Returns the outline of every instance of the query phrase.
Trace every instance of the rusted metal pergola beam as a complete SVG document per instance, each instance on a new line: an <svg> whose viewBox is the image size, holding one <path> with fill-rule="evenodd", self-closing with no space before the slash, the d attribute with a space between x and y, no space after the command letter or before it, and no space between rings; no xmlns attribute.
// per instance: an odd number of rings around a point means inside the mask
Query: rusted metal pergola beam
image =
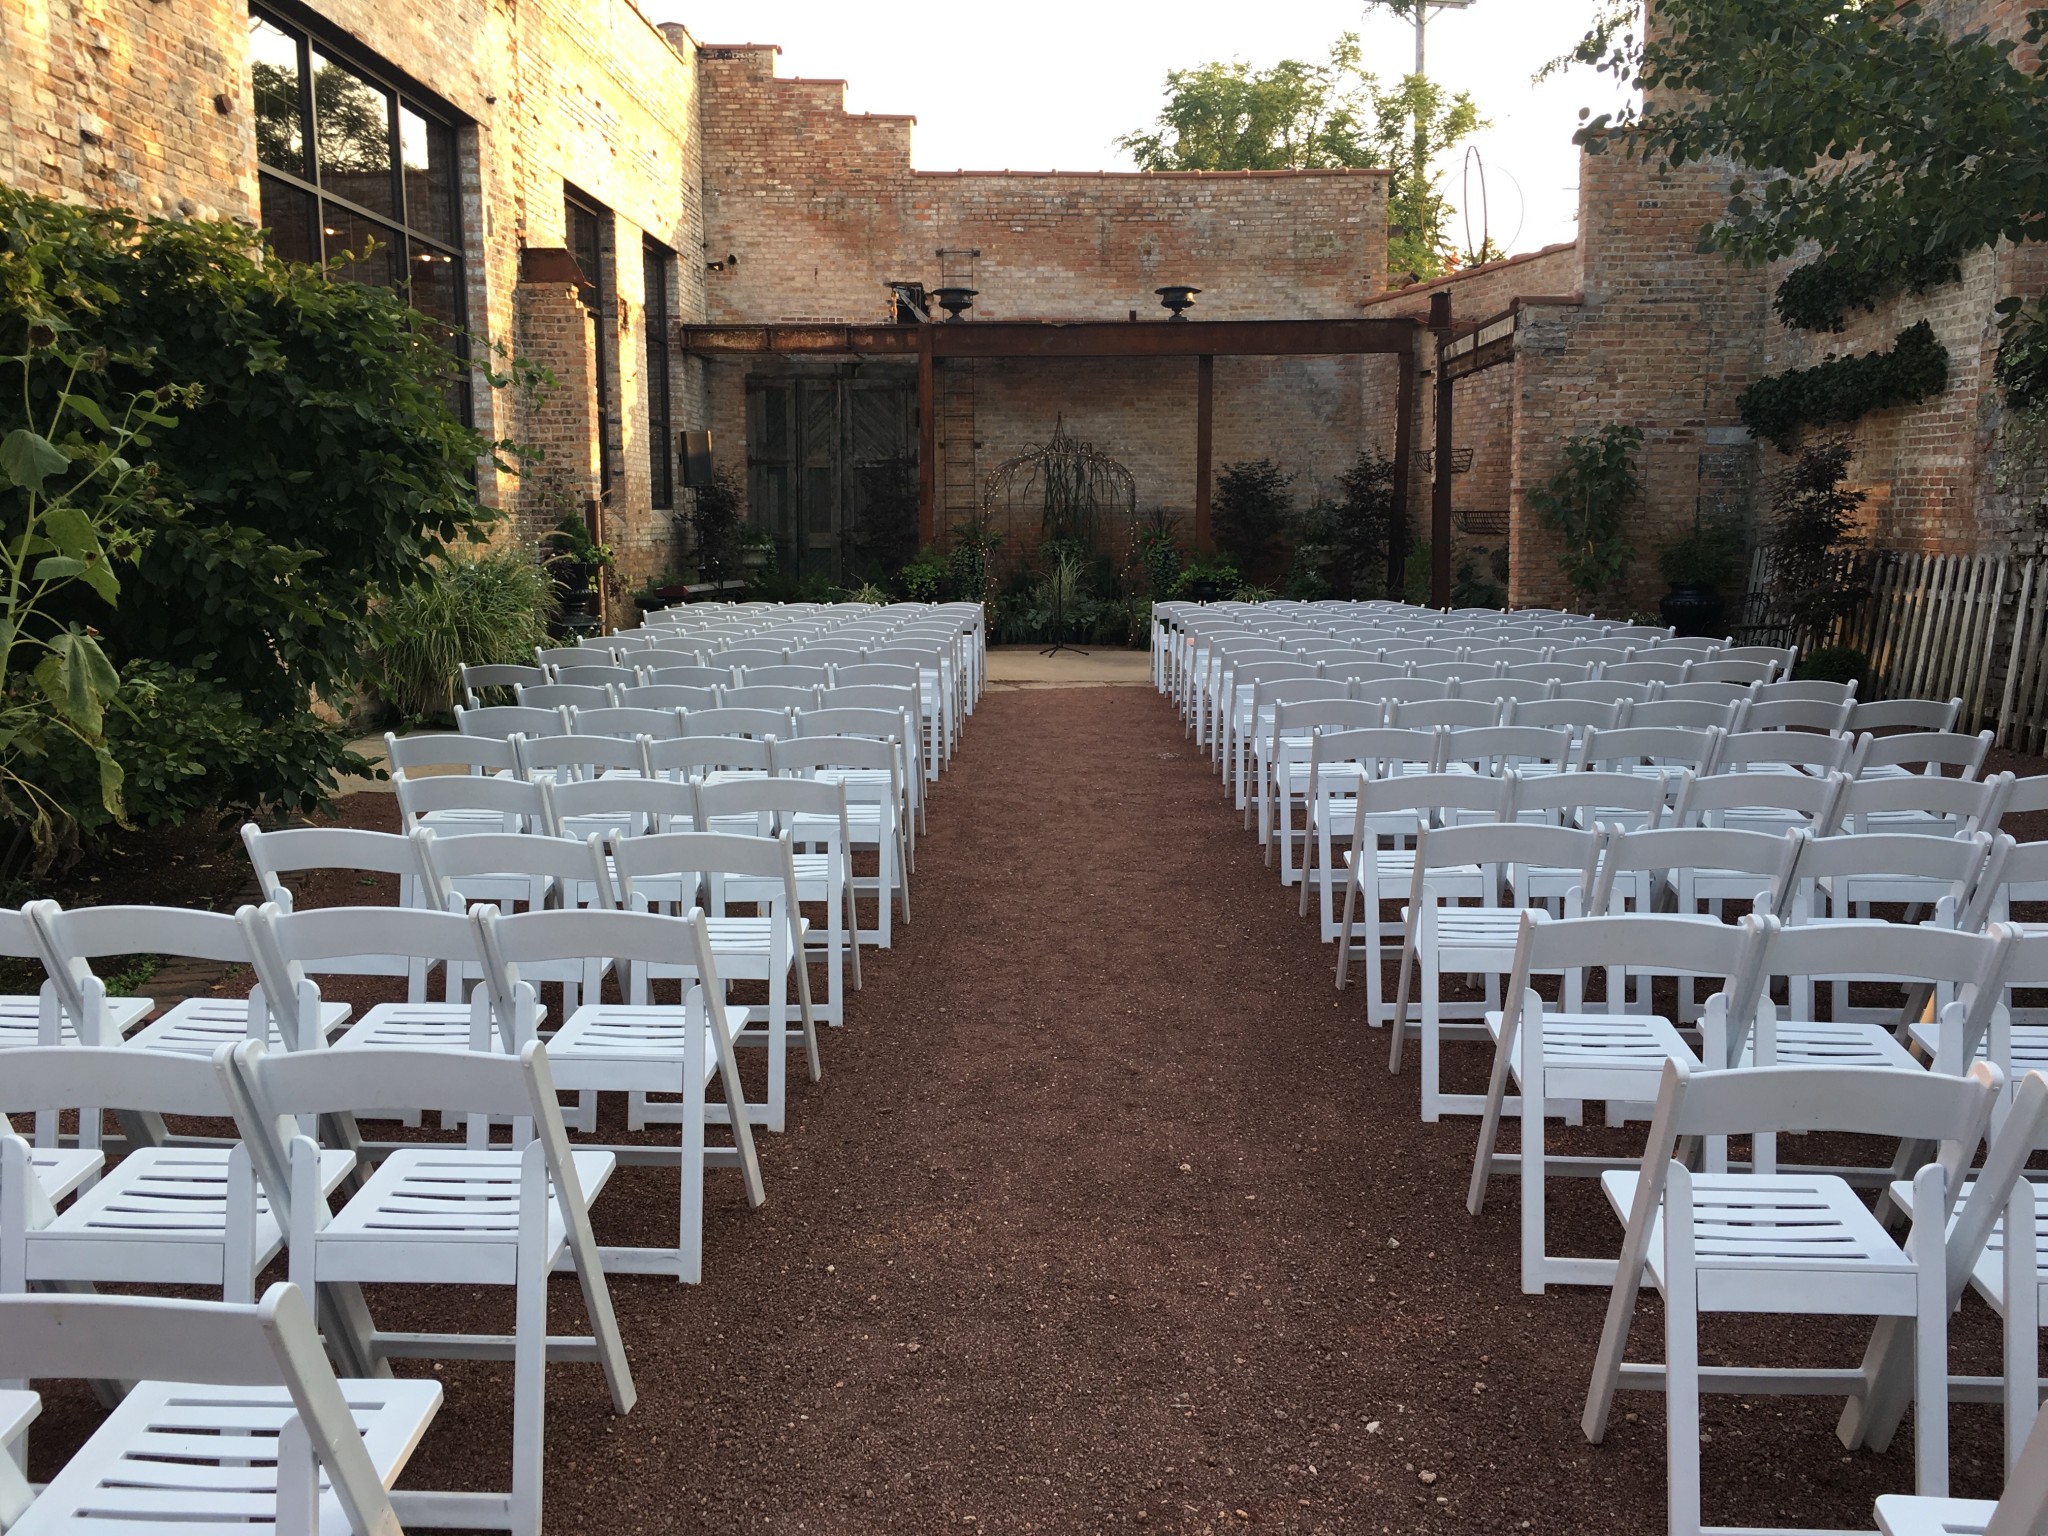
<svg viewBox="0 0 2048 1536"><path fill-rule="evenodd" d="M870 326L792 323L763 325L678 327L677 346L681 352L702 356L754 356L817 353L912 356L928 346L937 358L1117 358L1229 356L1329 356L1404 352L1410 348L1418 322L1413 319L1325 319L1152 322L976 322Z"/></svg>

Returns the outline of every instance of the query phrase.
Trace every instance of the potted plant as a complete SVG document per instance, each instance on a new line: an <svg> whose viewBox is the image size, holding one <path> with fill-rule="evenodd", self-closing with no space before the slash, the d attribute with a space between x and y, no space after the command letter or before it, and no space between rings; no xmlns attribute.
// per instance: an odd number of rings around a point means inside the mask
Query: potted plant
<svg viewBox="0 0 2048 1536"><path fill-rule="evenodd" d="M730 469L721 469L715 474L711 484L698 487L692 494L692 504L687 517L699 580L717 589L737 577L742 532L746 517L744 486Z"/></svg>
<svg viewBox="0 0 2048 1536"><path fill-rule="evenodd" d="M758 525L750 525L739 533L737 540L741 567L751 573L763 573L773 570L776 564L776 542L770 530Z"/></svg>
<svg viewBox="0 0 2048 1536"><path fill-rule="evenodd" d="M1736 576L1744 543L1741 525L1727 515L1704 517L1697 514L1689 531L1659 552L1659 567L1670 588L1658 605L1664 622L1682 636L1720 635L1724 608L1723 591Z"/></svg>
<svg viewBox="0 0 2048 1536"><path fill-rule="evenodd" d="M566 632L601 629L600 586L606 572L615 564L615 554L610 546L595 541L583 516L573 513L564 516L542 542L547 548L547 561L560 595L559 622Z"/></svg>

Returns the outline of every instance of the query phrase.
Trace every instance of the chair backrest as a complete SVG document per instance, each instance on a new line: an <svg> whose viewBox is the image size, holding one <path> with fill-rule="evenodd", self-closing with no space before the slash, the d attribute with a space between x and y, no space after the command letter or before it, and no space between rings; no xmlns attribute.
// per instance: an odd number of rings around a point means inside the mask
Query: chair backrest
<svg viewBox="0 0 2048 1536"><path fill-rule="evenodd" d="M1683 767L1700 774L1710 771L1722 734L1714 730L1695 730L1678 727L1626 727L1612 731L1589 729L1584 736L1580 757L1581 767L1590 768L1600 764L1656 764Z"/></svg>
<svg viewBox="0 0 2048 1536"><path fill-rule="evenodd" d="M550 793L559 831L564 838L582 839L595 834L607 839L696 827L697 816L696 792L692 784L661 777L635 779L609 777L553 786Z"/></svg>
<svg viewBox="0 0 2048 1536"><path fill-rule="evenodd" d="M684 736L735 736L761 738L782 738L796 733L791 711L776 708L733 707L721 704L718 708L685 712L684 718Z"/></svg>
<svg viewBox="0 0 2048 1536"><path fill-rule="evenodd" d="M1663 685L1658 695L1658 702L1666 701L1717 704L1723 705L1756 700L1759 685L1708 681L1688 681Z"/></svg>
<svg viewBox="0 0 2048 1536"><path fill-rule="evenodd" d="M738 669L736 681L739 686L749 688L764 686L785 686L808 690L829 686L831 681L830 669L821 665L786 664L762 666L745 666Z"/></svg>
<svg viewBox="0 0 2048 1536"><path fill-rule="evenodd" d="M1582 902L1595 890L1603 836L1598 830L1504 821L1422 827L1416 841L1412 895L1417 901L1424 896L1431 870L1478 864L1484 866L1527 866L1578 871L1580 877L1577 888ZM1527 893L1527 881L1514 882L1517 893Z"/></svg>
<svg viewBox="0 0 2048 1536"><path fill-rule="evenodd" d="M637 773L644 771L644 750L638 738L592 734L576 734L563 737L517 738L518 777L531 781L545 778L551 782L566 782L582 778L594 778L607 769Z"/></svg>
<svg viewBox="0 0 2048 1536"><path fill-rule="evenodd" d="M1852 772L1856 744L1849 738L1815 733L1810 731L1752 730L1723 735L1709 770L1716 775L1740 772L1759 765L1800 767L1812 773Z"/></svg>
<svg viewBox="0 0 2048 1536"><path fill-rule="evenodd" d="M1486 701L1494 703L1512 703L1518 706L1545 700L1550 696L1548 683L1497 677L1465 680L1459 683L1457 697L1461 699Z"/></svg>
<svg viewBox="0 0 2048 1536"><path fill-rule="evenodd" d="M1457 727L1467 728L1491 727L1498 724L1502 715L1502 705L1482 700L1460 699L1436 699L1423 701L1395 701L1389 706L1388 723L1397 728Z"/></svg>
<svg viewBox="0 0 2048 1536"><path fill-rule="evenodd" d="M1719 729L1725 732L1739 729L1747 705L1746 701L1723 703L1660 699L1631 705L1628 724L1637 727L1674 727L1695 730Z"/></svg>
<svg viewBox="0 0 2048 1536"><path fill-rule="evenodd" d="M584 665L556 667L553 682L562 685L606 687L632 686L640 681L640 670L639 666L597 665Z"/></svg>
<svg viewBox="0 0 2048 1536"><path fill-rule="evenodd" d="M689 735L677 740L650 740L643 751L649 774L670 779L686 778L720 771L769 773L771 764L769 743L766 739L705 734Z"/></svg>
<svg viewBox="0 0 2048 1536"><path fill-rule="evenodd" d="M1916 775L1887 779L1853 779L1843 786L1836 812L1836 826L1849 833L1873 830L1870 818L1889 815L1883 830L1928 833L1941 838L1967 832L1994 832L2010 807L2013 779L2002 773L1989 780L1966 780ZM1898 813L1921 813L1924 819L1899 821Z"/></svg>
<svg viewBox="0 0 2048 1536"><path fill-rule="evenodd" d="M645 683L657 685L680 685L701 688L723 688L733 686L734 674L731 668L713 665L678 665L650 666L643 674Z"/></svg>
<svg viewBox="0 0 2048 1536"><path fill-rule="evenodd" d="M1903 729L1916 731L1947 732L1955 730L1963 702L1959 696L1945 701L1923 699L1893 699L1878 701L1857 700L1852 710L1848 729L1859 732Z"/></svg>
<svg viewBox="0 0 2048 1536"><path fill-rule="evenodd" d="M237 916L252 955L254 968L266 996L274 999L284 1039L296 1050L321 1046L319 992L308 979L320 975L425 974L433 964L474 967L482 960L474 925L459 912L368 906L333 907L294 913L269 902L260 907L245 907ZM437 905L445 904L444 879L430 867L425 882ZM414 834L422 845L432 844L432 833ZM471 839L451 839L443 847ZM424 863L429 849L418 850Z"/></svg>
<svg viewBox="0 0 2048 1536"><path fill-rule="evenodd" d="M259 1427L247 1429L250 1468L275 1461L277 1536L312 1536L319 1520L307 1517L318 1466L351 1531L359 1536L400 1536L401 1525L326 1356L309 1307L298 1287L279 1281L254 1305L152 1297L17 1295L0 1297L0 1368L11 1379L148 1380L187 1383L203 1387L282 1386L289 1395L293 1414L274 1439ZM144 1454L162 1454L155 1446L108 1459L96 1487L78 1489L92 1506L60 1510L38 1502L37 1515L55 1529L81 1529L131 1500L124 1495L145 1475L162 1476L169 1470L163 1462L143 1463ZM237 1494L221 1500L253 1515L256 1501Z"/></svg>
<svg viewBox="0 0 2048 1536"><path fill-rule="evenodd" d="M388 768L413 773L426 768L463 768L476 773L516 772L516 757L510 739L457 733L426 733L402 737L388 731L384 738Z"/></svg>
<svg viewBox="0 0 2048 1536"><path fill-rule="evenodd" d="M1402 729L1372 725L1344 729L1319 729L1310 743L1311 784L1317 783L1323 767L1340 762L1362 764L1372 778L1435 772L1441 732L1434 729ZM1350 792L1353 781L1340 775L1323 783L1324 792ZM1366 709L1372 706L1351 706Z"/></svg>
<svg viewBox="0 0 2048 1536"><path fill-rule="evenodd" d="M1689 777L1676 802L1674 816L1681 825L1723 826L1731 811L1790 811L1804 818L1809 828L1820 836L1832 831L1838 822L1840 798L1849 781L1842 774L1810 775L1806 774L1736 773Z"/></svg>
<svg viewBox="0 0 2048 1536"><path fill-rule="evenodd" d="M1671 780L1688 776L1683 772L1638 774L1583 769L1568 773L1541 773L1525 775L1509 770L1504 776L1510 783L1510 814L1517 820L1539 819L1559 824L1585 825L1603 813L1621 812L1642 817L1647 828L1659 825L1667 808Z"/></svg>
<svg viewBox="0 0 2048 1536"><path fill-rule="evenodd" d="M1301 678L1255 684L1252 693L1252 703L1255 719L1276 708L1305 701L1350 701L1350 690L1346 681L1323 678Z"/></svg>
<svg viewBox="0 0 2048 1536"><path fill-rule="evenodd" d="M1782 680L1754 685L1756 700L1761 703L1796 700L1837 705L1856 702L1859 684L1853 679L1845 682L1818 680Z"/></svg>
<svg viewBox="0 0 2048 1536"><path fill-rule="evenodd" d="M789 654L790 664L797 665L839 668L865 665L865 652L859 648L827 646L807 646L801 649L792 649ZM875 681L888 681L888 679L871 679Z"/></svg>
<svg viewBox="0 0 2048 1536"><path fill-rule="evenodd" d="M1382 679L1355 678L1351 682L1352 697L1369 701L1377 700L1389 705L1447 700L1450 696L1449 685L1431 680L1402 676Z"/></svg>
<svg viewBox="0 0 2048 1536"><path fill-rule="evenodd" d="M1753 926L1702 923L1689 917L1664 914L1621 914L1555 919L1538 906L1524 912L1511 984L1504 996L1507 1013L1503 1027L1512 1030L1523 1007L1528 979L1537 975L1597 969L1634 975L1690 975L1722 978L1731 996L1750 993L1763 950L1763 931Z"/></svg>
<svg viewBox="0 0 2048 1536"><path fill-rule="evenodd" d="M1367 779L1359 784L1357 795L1357 824L1354 831L1362 840L1370 818L1413 812L1420 824L1442 811L1489 813L1497 817L1507 814L1511 786L1505 778L1485 778L1471 774L1433 772Z"/></svg>
<svg viewBox="0 0 2048 1536"><path fill-rule="evenodd" d="M611 685L587 685L567 683L549 683L540 685L519 687L515 691L519 706L532 708L561 709L572 706L588 709L609 707L616 701Z"/></svg>
<svg viewBox="0 0 2048 1536"><path fill-rule="evenodd" d="M454 711L458 732L468 735L507 738L513 735L544 736L567 734L568 724L566 710L524 706L489 706L473 710L457 704Z"/></svg>
<svg viewBox="0 0 2048 1536"><path fill-rule="evenodd" d="M1777 699L1752 702L1743 717L1741 728L1746 731L1789 730L1835 734L1845 731L1853 708L1852 702L1799 699Z"/></svg>
<svg viewBox="0 0 2048 1536"><path fill-rule="evenodd" d="M921 689L922 672L916 667L898 663L859 662L833 666L832 672L833 686L882 686Z"/></svg>
<svg viewBox="0 0 2048 1536"><path fill-rule="evenodd" d="M783 665L788 657L785 649L760 646L743 646L707 653L708 664L737 668Z"/></svg>
<svg viewBox="0 0 2048 1536"><path fill-rule="evenodd" d="M408 829L433 812L457 811L478 813L477 830L493 830L486 816L496 816L499 831L554 833L544 781L437 775L414 780L403 773L392 775L403 827Z"/></svg>
<svg viewBox="0 0 2048 1536"><path fill-rule="evenodd" d="M1780 672L1776 662L1760 660L1748 660L1735 657L1732 652L1722 652L1707 660L1693 664L1687 676L1687 680L1733 682L1746 684L1752 682L1768 682Z"/></svg>
<svg viewBox="0 0 2048 1536"><path fill-rule="evenodd" d="M1923 774L1934 776L1949 768L1957 769L1957 777L1966 780L1977 779L1994 743L1995 732L1987 729L1974 736L1963 733L1928 731L1878 736L1866 733L1859 741L1860 768L1919 766Z"/></svg>
<svg viewBox="0 0 2048 1536"><path fill-rule="evenodd" d="M611 845L612 866L621 908L633 910L636 899L646 899L641 888L653 881L663 893L655 899L670 900L665 887L680 878L687 890L698 877L740 876L754 879L784 881L792 893L795 887L789 834L769 837L686 831L619 840Z"/></svg>
<svg viewBox="0 0 2048 1536"><path fill-rule="evenodd" d="M645 701L626 702L626 693L622 690L620 706L586 709L574 706L570 710L571 734L631 739L640 737L671 738L682 735L681 712L675 708L648 707Z"/></svg>
<svg viewBox="0 0 2048 1536"><path fill-rule="evenodd" d="M1334 732L1379 727L1384 711L1378 703L1326 696L1311 696L1295 701L1281 701L1274 704L1269 739L1273 741L1317 731L1327 734Z"/></svg>
<svg viewBox="0 0 2048 1536"><path fill-rule="evenodd" d="M535 661L544 668L595 664L608 659L610 647L602 642L595 646L575 646L535 647Z"/></svg>
<svg viewBox="0 0 2048 1536"><path fill-rule="evenodd" d="M811 776L819 769L848 769L889 772L898 776L904 769L900 744L864 736L826 735L805 735L773 742L770 754L771 771L776 774Z"/></svg>
<svg viewBox="0 0 2048 1536"><path fill-rule="evenodd" d="M693 710L717 707L721 690L716 687L703 687L681 684L663 684L645 683L634 687L617 690L621 707L666 712L676 710Z"/></svg>
<svg viewBox="0 0 2048 1536"><path fill-rule="evenodd" d="M1823 1131L1869 1134L1889 1139L1961 1143L1974 1149L1987 1126L1997 1088L1988 1073L1959 1077L1881 1067L1794 1065L1694 1071L1674 1057L1664 1069L1650 1137L1651 1157L1680 1137L1777 1134Z"/></svg>
<svg viewBox="0 0 2048 1536"><path fill-rule="evenodd" d="M1563 682L1557 685L1556 697L1565 700L1579 700L1600 704L1628 703L1632 705L1652 700L1655 696L1655 689L1651 684L1616 681L1605 677L1585 682Z"/></svg>
<svg viewBox="0 0 2048 1536"><path fill-rule="evenodd" d="M1610 835L1588 911L1603 913L1610 909L1620 876L1631 873L1704 870L1757 877L1757 891L1771 911L1778 910L1794 880L1801 853L1810 840L1784 834L1701 826L1681 826L1619 833Z"/></svg>
<svg viewBox="0 0 2048 1536"><path fill-rule="evenodd" d="M1600 677L1614 681L1644 684L1675 684L1687 680L1691 663L1682 660L1664 661L1642 660L1630 660L1603 665Z"/></svg>
<svg viewBox="0 0 2048 1536"><path fill-rule="evenodd" d="M838 846L847 846L847 796L844 784L783 775L697 786L696 794L696 831L726 830L715 823L742 818L755 818L757 825L755 835L770 836L781 830L790 816L811 816L839 825Z"/></svg>
<svg viewBox="0 0 2048 1536"><path fill-rule="evenodd" d="M617 905L616 892L609 877L598 833L589 830L576 837L528 833L486 833L440 838L429 828L416 832L426 894L444 910L460 912L477 900L509 907L575 906L586 896L590 905L603 908Z"/></svg>
<svg viewBox="0 0 2048 1536"><path fill-rule="evenodd" d="M254 871L261 899L289 911L295 908L294 896L283 877L292 873L333 870L392 875L399 879L401 904L410 901L419 875L415 846L403 835L350 828L318 827L264 831L252 823L245 823L240 834Z"/></svg>
<svg viewBox="0 0 2048 1536"><path fill-rule="evenodd" d="M76 1108L81 1105L154 1114L221 1119L233 1113L229 1093L213 1058L116 1045L36 1045L6 1051L6 1071L0 1074L0 1116ZM100 1124L87 1116L78 1133L82 1145L99 1145ZM0 1137L12 1132L0 1122Z"/></svg>
<svg viewBox="0 0 2048 1536"><path fill-rule="evenodd" d="M1853 901L1885 898L1864 895L1866 887L1912 881L1929 881L1948 885L1958 910L1986 866L1991 847L1990 835L1980 832L1969 836L1949 837L1899 833L1850 834L1810 838L1799 859L1798 878L1802 888L1822 879L1831 882L1833 900L1838 909ZM1830 924L1828 931L1839 931L1842 925Z"/></svg>
<svg viewBox="0 0 2048 1536"><path fill-rule="evenodd" d="M550 681L546 670L538 666L495 664L476 665L458 664L459 686L465 703L475 708L479 701L479 690L490 688L511 689L521 685L536 685Z"/></svg>
<svg viewBox="0 0 2048 1536"><path fill-rule="evenodd" d="M1590 728L1613 730L1621 727L1631 706L1628 702L1608 703L1568 698L1549 698L1528 702L1516 702L1504 714L1505 723L1541 727L1565 727L1579 735Z"/></svg>
<svg viewBox="0 0 2048 1536"><path fill-rule="evenodd" d="M2010 943L2004 933L1976 934L1928 924L1846 923L1817 926L1787 925L1771 916L1744 919L1766 933L1762 970L1769 977L1891 982L1906 985L1933 982L1964 988L1967 994L1989 995L1997 986Z"/></svg>
<svg viewBox="0 0 2048 1536"><path fill-rule="evenodd" d="M1472 766L1479 772L1495 775L1524 764L1543 763L1565 766L1574 748L1570 730L1519 725L1447 728L1442 736L1437 763L1440 768L1456 763Z"/></svg>
<svg viewBox="0 0 2048 1536"><path fill-rule="evenodd" d="M1375 659L1337 660L1326 660L1322 664L1322 675L1327 680L1375 682L1403 678L1406 674L1405 666Z"/></svg>
<svg viewBox="0 0 2048 1536"><path fill-rule="evenodd" d="M797 734L802 736L821 735L864 736L873 739L903 741L905 726L901 712L889 709L847 707L836 707L809 711L796 716Z"/></svg>
<svg viewBox="0 0 2048 1536"><path fill-rule="evenodd" d="M1510 664L1507 669L1507 678L1561 685L1586 682L1592 679L1594 668L1592 663L1545 660L1546 661Z"/></svg>
<svg viewBox="0 0 2048 1536"><path fill-rule="evenodd" d="M53 901L42 901L24 908L43 966L64 1011L76 1022L81 1038L103 1044L120 1043L104 1026L104 987L91 968L93 959L140 954L246 965L252 961L245 935L235 915L195 909L134 904L64 909ZM251 1019L262 1022L262 998L252 1000Z"/></svg>

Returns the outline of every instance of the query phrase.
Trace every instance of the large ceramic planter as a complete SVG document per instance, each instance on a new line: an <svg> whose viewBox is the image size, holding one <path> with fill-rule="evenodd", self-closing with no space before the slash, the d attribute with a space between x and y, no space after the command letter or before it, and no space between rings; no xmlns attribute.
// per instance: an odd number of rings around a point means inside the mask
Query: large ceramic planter
<svg viewBox="0 0 2048 1536"><path fill-rule="evenodd" d="M1720 596L1711 586L1695 583L1678 583L1659 602L1660 613L1666 625L1672 627L1679 636L1710 637L1722 634L1721 621L1724 605Z"/></svg>

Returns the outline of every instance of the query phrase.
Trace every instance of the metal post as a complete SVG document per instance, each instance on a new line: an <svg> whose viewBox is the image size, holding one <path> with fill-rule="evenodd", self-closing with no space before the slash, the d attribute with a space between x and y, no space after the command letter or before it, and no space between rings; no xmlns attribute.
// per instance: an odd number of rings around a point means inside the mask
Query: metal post
<svg viewBox="0 0 2048 1536"><path fill-rule="evenodd" d="M919 327L918 366L918 412L920 484L919 547L929 547L937 541L937 427L935 377L936 362L931 343L930 325L928 321Z"/></svg>
<svg viewBox="0 0 2048 1536"><path fill-rule="evenodd" d="M1403 596L1405 565L1410 542L1412 490L1412 464L1416 401L1416 360L1413 345L1399 356L1394 462L1394 511L1389 533L1387 559L1387 593L1397 599Z"/></svg>
<svg viewBox="0 0 2048 1536"><path fill-rule="evenodd" d="M1196 482L1194 508L1194 540L1196 548L1206 552L1213 548L1211 534L1213 426L1214 410L1214 357L1208 353L1198 357L1197 401Z"/></svg>
<svg viewBox="0 0 2048 1536"><path fill-rule="evenodd" d="M1440 608L1450 607L1452 518L1451 471L1453 412L1453 384L1447 373L1445 350L1452 337L1452 295L1445 289L1431 295L1429 326L1436 336L1437 352L1435 367L1436 409L1432 496L1432 604Z"/></svg>

